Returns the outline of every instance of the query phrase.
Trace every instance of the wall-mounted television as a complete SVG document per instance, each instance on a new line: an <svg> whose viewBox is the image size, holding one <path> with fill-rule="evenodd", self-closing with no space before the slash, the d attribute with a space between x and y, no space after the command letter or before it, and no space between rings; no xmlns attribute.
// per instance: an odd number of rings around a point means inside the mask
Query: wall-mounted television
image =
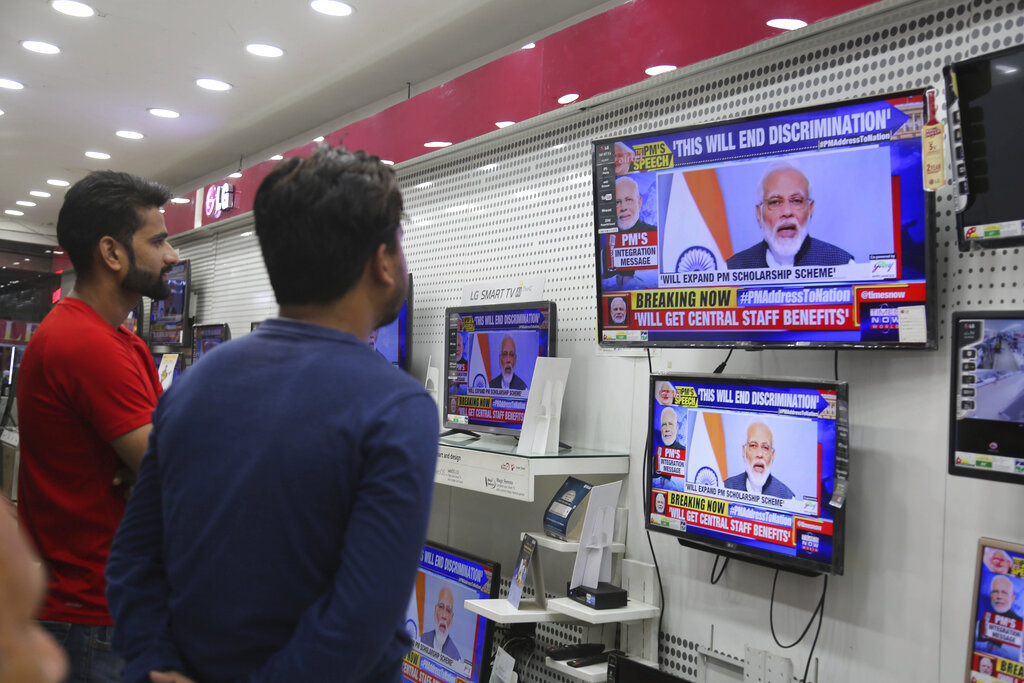
<svg viewBox="0 0 1024 683"><path fill-rule="evenodd" d="M553 301L453 307L446 310L447 365L445 399L445 428L516 435L521 431L537 358L556 356L556 307Z"/></svg>
<svg viewBox="0 0 1024 683"><path fill-rule="evenodd" d="M142 327L141 320L143 311L142 306L142 300L140 299L139 303L130 311L122 324L128 331L141 337L142 335Z"/></svg>
<svg viewBox="0 0 1024 683"><path fill-rule="evenodd" d="M493 623L466 609L463 602L468 599L497 599L501 575L500 563L483 559L453 548L427 541L423 549L419 569L407 613L406 627L413 641L413 648L405 658L402 666L404 680L420 683L424 681L464 681L468 683L486 683L489 679L492 653Z"/></svg>
<svg viewBox="0 0 1024 683"><path fill-rule="evenodd" d="M370 345L395 366L408 371L411 358L413 295L413 277L409 273L407 296L396 319L390 323L374 330L371 334L369 341Z"/></svg>
<svg viewBox="0 0 1024 683"><path fill-rule="evenodd" d="M593 187L599 343L605 346L823 347L936 348L932 277L934 196L923 187L922 132L927 110L925 91L894 94L706 125L598 140L593 143Z"/></svg>
<svg viewBox="0 0 1024 683"><path fill-rule="evenodd" d="M192 336L192 362L195 363L204 355L215 347L231 339L230 329L228 323L213 324L197 325L193 327Z"/></svg>
<svg viewBox="0 0 1024 683"><path fill-rule="evenodd" d="M1024 311L957 312L953 314L951 384L949 473L958 475L1024 484Z"/></svg>
<svg viewBox="0 0 1024 683"><path fill-rule="evenodd" d="M645 475L647 528L672 534L684 545L797 572L843 574L844 565L844 494L849 471L848 389L846 383L811 379L775 379L714 375L665 375L652 375L649 394L651 464Z"/></svg>
<svg viewBox="0 0 1024 683"><path fill-rule="evenodd" d="M1019 188L1019 161L1024 153L1024 141L1019 132L1021 111L1024 106L1024 49L1020 45L946 66L944 70L954 185L956 189L958 246L965 251L973 246L988 247L1024 244L1024 195Z"/></svg>
<svg viewBox="0 0 1024 683"><path fill-rule="evenodd" d="M151 301L150 308L149 342L153 345L176 346L185 346L189 344L188 333L190 329L189 325L190 263L186 260L178 263L170 270L167 277L171 293L167 299Z"/></svg>

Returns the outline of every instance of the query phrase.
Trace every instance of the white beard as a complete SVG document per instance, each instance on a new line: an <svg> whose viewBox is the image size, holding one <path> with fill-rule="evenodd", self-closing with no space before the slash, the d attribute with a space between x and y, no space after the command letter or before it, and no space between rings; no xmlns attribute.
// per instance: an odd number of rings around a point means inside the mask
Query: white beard
<svg viewBox="0 0 1024 683"><path fill-rule="evenodd" d="M752 466L748 464L746 470L748 479L753 486L759 489L762 489L767 479L770 475L770 471L766 470L762 473L757 472Z"/></svg>

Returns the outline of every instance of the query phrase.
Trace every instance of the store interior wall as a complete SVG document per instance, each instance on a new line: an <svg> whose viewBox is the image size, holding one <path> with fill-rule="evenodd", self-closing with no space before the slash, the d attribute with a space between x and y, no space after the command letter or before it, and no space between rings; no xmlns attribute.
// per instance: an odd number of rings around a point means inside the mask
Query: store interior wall
<svg viewBox="0 0 1024 683"><path fill-rule="evenodd" d="M460 303L464 284L529 277L545 279L545 297L558 302L558 354L573 358L562 418L563 441L630 455L622 502L629 509L626 557L652 560L643 521L642 468L647 429L648 356L638 351L607 351L597 347L590 144L596 138L693 125L933 85L943 106L941 67L945 64L1024 42L1024 2L966 2L880 3L850 19L825 22L798 40L757 46L636 85L397 167L406 198L405 253L416 283L412 372L422 379L429 361L438 367L444 352L444 309ZM937 351L839 351L793 350L734 353L725 373L832 378L834 362L840 379L850 382L851 480L847 504L846 574L830 578L823 626L808 681L962 681L967 652L976 546L980 536L1023 542L1024 497L1015 485L948 476L949 319L954 310L1022 309L1018 248L960 254L956 248L951 188L936 192L936 282L939 347ZM709 583L713 554L679 546L671 536L653 533L651 539L664 587L665 609L660 657L665 669L696 679L699 645L742 657L746 645L791 658L798 676L806 663L812 637L790 650L779 649L768 630L773 570L733 560L716 586ZM176 240L183 258L191 258L198 299L197 323L230 322L235 338L276 311L252 229L244 220ZM534 503L525 503L437 485L428 533L433 539L513 566L521 531L540 529L543 510L563 478L540 477ZM790 642L801 632L817 601L823 580L782 573L775 598L774 625L781 641ZM655 350L650 361L654 371L709 372L725 358L727 350ZM565 561L545 558L549 590L568 578ZM534 662L524 680L559 680ZM732 670L714 668L707 680L743 680ZM586 477L596 484L618 477Z"/></svg>

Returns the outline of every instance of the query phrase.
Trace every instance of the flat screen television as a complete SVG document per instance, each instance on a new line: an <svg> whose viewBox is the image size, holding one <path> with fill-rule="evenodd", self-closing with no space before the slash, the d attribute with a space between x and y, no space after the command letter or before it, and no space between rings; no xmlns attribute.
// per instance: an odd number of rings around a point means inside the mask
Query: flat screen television
<svg viewBox="0 0 1024 683"><path fill-rule="evenodd" d="M168 282L171 292L167 299L152 301L150 305L150 317L149 340L152 345L178 346L186 346L190 343L188 338L189 326L190 263L186 260L178 263L168 272Z"/></svg>
<svg viewBox="0 0 1024 683"><path fill-rule="evenodd" d="M622 654L612 654L608 656L607 683L692 683L692 682L660 670L650 665Z"/></svg>
<svg viewBox="0 0 1024 683"><path fill-rule="evenodd" d="M593 143L593 185L599 343L605 346L828 347L927 349L936 347L932 276L934 195L924 189L921 128L927 119L925 91L894 94L700 126L598 140Z"/></svg>
<svg viewBox="0 0 1024 683"><path fill-rule="evenodd" d="M197 325L193 327L192 336L192 350L193 354L192 363L196 362L209 351L213 348L231 339L230 329L228 323L213 324Z"/></svg>
<svg viewBox="0 0 1024 683"><path fill-rule="evenodd" d="M140 299L139 303L132 309L122 324L131 332L141 337L142 335L141 323L142 311L142 300Z"/></svg>
<svg viewBox="0 0 1024 683"><path fill-rule="evenodd" d="M537 357L556 356L556 307L553 301L453 307L446 310L446 330L447 354L445 428L517 435L521 430Z"/></svg>
<svg viewBox="0 0 1024 683"><path fill-rule="evenodd" d="M950 474L1024 484L1024 311L955 312L952 319L952 345L949 470Z"/></svg>
<svg viewBox="0 0 1024 683"><path fill-rule="evenodd" d="M965 682L974 683L990 683L1021 680L1024 663L1022 648L1024 641L1024 553L1024 545L988 538L980 538L978 542L974 580L970 631Z"/></svg>
<svg viewBox="0 0 1024 683"><path fill-rule="evenodd" d="M468 683L486 683L489 679L492 653L493 625L489 620L466 609L463 602L468 599L497 599L501 573L500 563L483 559L453 548L428 541L423 548L419 569L407 613L406 627L413 641L413 649L406 655L402 666L404 680L417 682L464 681Z"/></svg>
<svg viewBox="0 0 1024 683"><path fill-rule="evenodd" d="M843 574L844 565L844 493L849 470L848 392L846 383L812 379L776 379L714 375L664 375L651 376L649 393L651 462L645 476L647 528L674 534L683 545L797 572Z"/></svg>
<svg viewBox="0 0 1024 683"><path fill-rule="evenodd" d="M394 365L406 371L410 371L412 333L411 333L413 293L412 275L409 274L407 296L398 315L394 321L371 332L369 343L386 359Z"/></svg>
<svg viewBox="0 0 1024 683"><path fill-rule="evenodd" d="M1019 131L1020 112L1024 106L1024 49L1020 45L946 66L944 70L953 174L956 192L957 228L958 245L964 252L973 246L988 247L1024 244L1024 195L1019 188L1019 161L1024 153L1024 142Z"/></svg>

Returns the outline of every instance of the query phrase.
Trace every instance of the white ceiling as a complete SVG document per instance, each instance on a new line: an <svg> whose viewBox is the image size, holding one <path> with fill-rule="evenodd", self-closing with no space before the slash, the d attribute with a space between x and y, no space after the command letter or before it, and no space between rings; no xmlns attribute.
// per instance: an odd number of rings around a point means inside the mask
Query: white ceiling
<svg viewBox="0 0 1024 683"><path fill-rule="evenodd" d="M134 173L179 188L211 174L235 170L241 157L272 150L303 133L325 134L341 127L328 125L360 110L397 101L412 82L414 95L439 77L474 66L619 3L607 0L349 0L356 13L346 18L331 18L312 11L307 0L90 0L98 14L90 18L72 18L54 11L45 0L0 0L0 76L25 84L23 91L0 89L0 203L0 234L9 239L56 243L52 236L64 190L45 184L50 177L74 182L92 170L110 168ZM287 51L280 59L257 58L244 50L250 42L272 43ZM41 55L22 48L21 40L42 40L61 47L60 55ZM230 92L209 92L193 84L198 77L218 78L234 85ZM159 119L147 113L147 107L166 107L182 113L178 120ZM147 137L137 142L114 136L121 128L141 132ZM109 153L112 159L100 162L83 156L88 149ZM52 192L50 199L29 197L30 189ZM22 209L24 217L5 216L3 209ZM15 206L17 200L37 201L37 207Z"/></svg>

